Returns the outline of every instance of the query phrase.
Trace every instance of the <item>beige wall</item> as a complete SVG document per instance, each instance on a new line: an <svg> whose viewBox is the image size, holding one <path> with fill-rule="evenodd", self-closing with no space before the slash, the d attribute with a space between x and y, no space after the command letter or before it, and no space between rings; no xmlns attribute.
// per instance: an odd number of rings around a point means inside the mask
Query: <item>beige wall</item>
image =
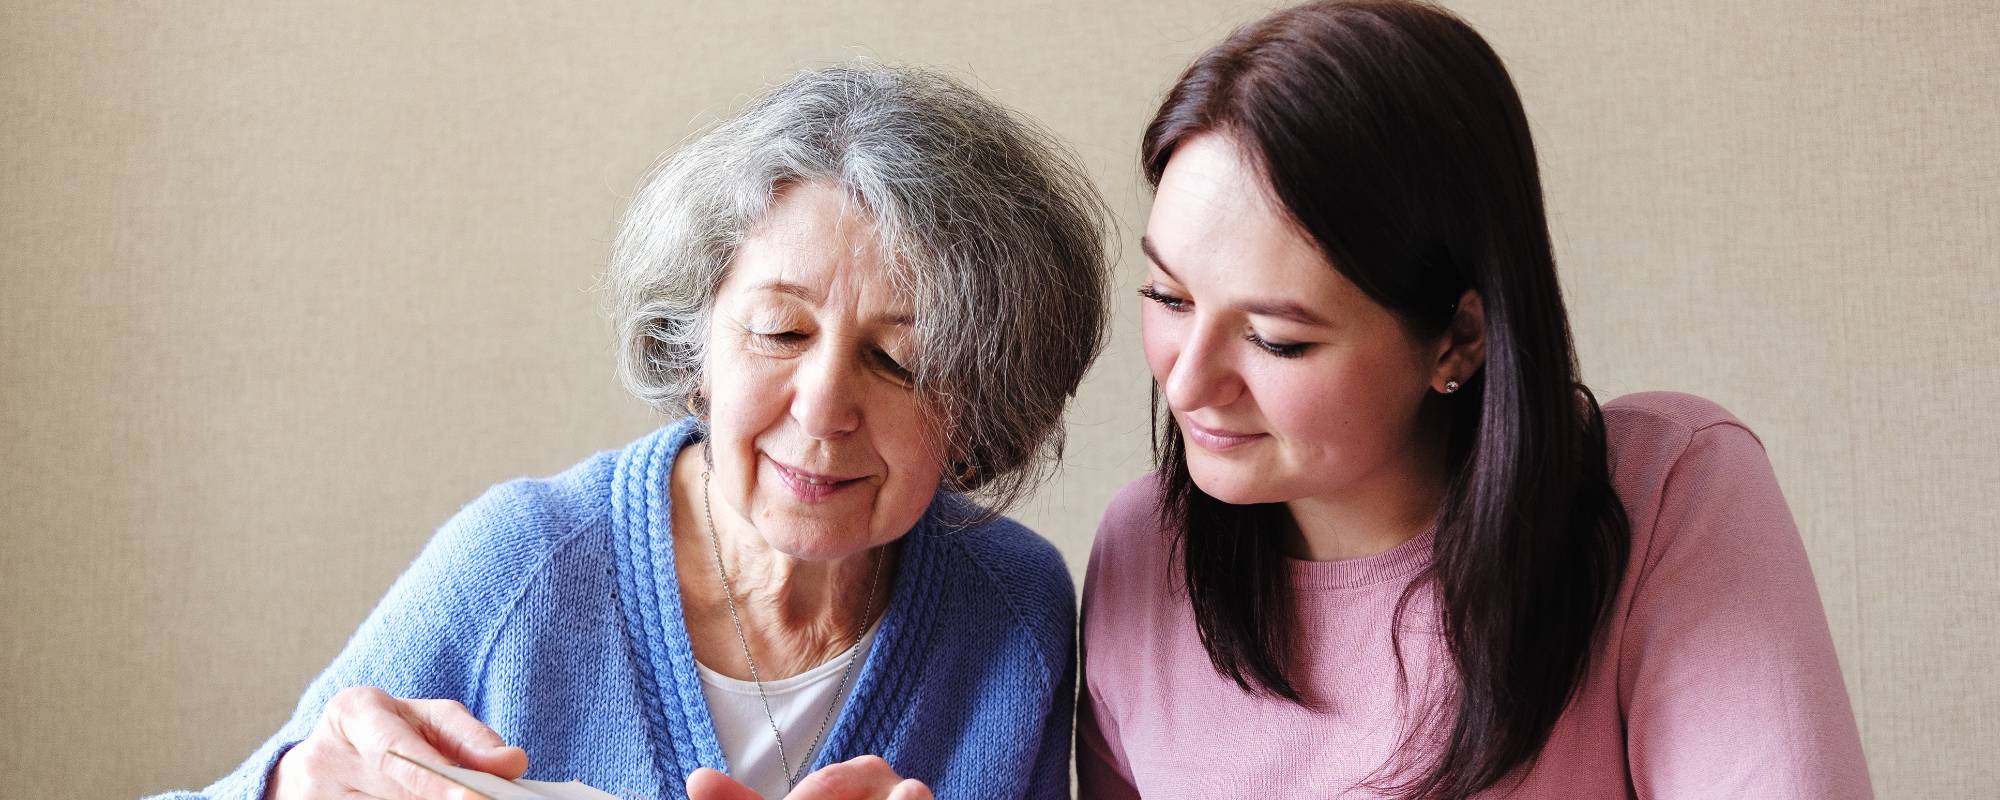
<svg viewBox="0 0 2000 800"><path fill-rule="evenodd" d="M1017 515L1057 540L1080 572L1095 518L1113 489L1144 469L1146 381L1131 316L1144 202L1134 166L1137 134L1161 91L1193 53L1263 7L1243 4L857 1L801 11L778 1L507 6L483 3L68 4L0 1L0 534L0 797L109 797L207 783L254 748L439 522L495 480L553 471L656 424L610 377L610 337L592 292L622 200L657 152L791 68L859 55L948 66L1044 121L1080 149L1125 224L1117 338L1072 412L1072 465ZM1648 387L1694 391L1721 400L1763 433L1806 536L1882 796L1980 797L2000 783L2000 644L2000 538L1990 534L2000 476L2000 369L1987 334L2000 289L2000 10L1984 0L1877 4L1687 2L1679 9L1574 1L1458 4L1512 64L1540 138L1558 245L1586 374L1605 397Z"/></svg>

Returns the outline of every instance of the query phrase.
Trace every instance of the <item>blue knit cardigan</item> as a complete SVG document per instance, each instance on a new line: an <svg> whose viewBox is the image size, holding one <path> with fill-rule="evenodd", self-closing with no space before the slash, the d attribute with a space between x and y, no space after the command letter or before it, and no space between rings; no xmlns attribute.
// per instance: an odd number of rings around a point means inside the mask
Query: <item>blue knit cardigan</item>
<svg viewBox="0 0 2000 800"><path fill-rule="evenodd" d="M728 771L698 679L675 577L667 480L675 455L697 432L685 419L615 452L602 453L553 478L507 482L487 492L445 524L331 664L308 688L290 720L239 768L199 794L180 792L161 797L261 798L275 761L310 732L329 698L344 687L370 684L402 697L454 698L530 755L529 779L579 780L627 798L684 798L686 775L702 766ZM1004 517L971 528L957 523L977 509L962 497L942 493L905 539L891 601L847 703L828 733L815 767L865 754L882 754L900 774L924 780L941 798L1067 798L1074 683L1073 586L1061 556L1047 541Z"/></svg>

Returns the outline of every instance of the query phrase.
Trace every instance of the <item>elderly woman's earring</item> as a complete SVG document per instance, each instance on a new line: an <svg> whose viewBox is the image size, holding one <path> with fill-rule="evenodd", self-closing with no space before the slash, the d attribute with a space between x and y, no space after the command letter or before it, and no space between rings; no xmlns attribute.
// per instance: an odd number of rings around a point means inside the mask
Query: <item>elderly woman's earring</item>
<svg viewBox="0 0 2000 800"><path fill-rule="evenodd" d="M1455 380L1447 380L1443 386L1442 393L1447 394L1453 394L1461 388L1461 384Z"/></svg>
<svg viewBox="0 0 2000 800"><path fill-rule="evenodd" d="M688 395L685 402L685 407L690 415L698 418L705 419L706 415L703 406L701 394L698 390Z"/></svg>
<svg viewBox="0 0 2000 800"><path fill-rule="evenodd" d="M969 485L978 475L978 470L975 464L968 462L957 472L956 477L960 485Z"/></svg>

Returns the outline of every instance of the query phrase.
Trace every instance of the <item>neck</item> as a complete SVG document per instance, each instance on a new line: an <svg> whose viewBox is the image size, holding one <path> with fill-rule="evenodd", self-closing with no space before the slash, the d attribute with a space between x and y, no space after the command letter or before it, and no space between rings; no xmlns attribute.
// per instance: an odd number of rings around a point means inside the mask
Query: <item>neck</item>
<svg viewBox="0 0 2000 800"><path fill-rule="evenodd" d="M746 641L761 679L772 680L796 675L834 659L854 645L857 637L885 608L894 560L891 544L828 561L806 561L775 550L728 505L709 495L703 476L705 443L692 443L677 455L671 481L676 568L686 620L697 660L714 671L740 679L752 678L742 650ZM738 641L735 625L740 621L744 641ZM718 552L727 583L717 568ZM869 595L872 572L875 592Z"/></svg>
<svg viewBox="0 0 2000 800"><path fill-rule="evenodd" d="M1286 539L1284 551L1290 557L1314 561L1348 560L1382 553L1416 537L1433 525L1443 497L1444 449L1441 439L1433 446L1407 449L1411 456L1383 466L1367 478L1338 492L1293 500L1286 503L1296 529Z"/></svg>

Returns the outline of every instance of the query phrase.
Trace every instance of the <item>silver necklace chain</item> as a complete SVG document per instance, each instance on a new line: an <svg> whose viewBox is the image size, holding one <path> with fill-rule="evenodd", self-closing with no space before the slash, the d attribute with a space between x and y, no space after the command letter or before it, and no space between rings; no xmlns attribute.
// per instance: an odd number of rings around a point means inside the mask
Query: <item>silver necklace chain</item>
<svg viewBox="0 0 2000 800"><path fill-rule="evenodd" d="M878 547L873 554L869 585L863 614L859 620L839 682L822 716L817 732L807 747L796 773L789 761L779 725L771 709L757 665L752 655L734 598L733 584L725 568L720 548L719 534L713 519L710 491L711 472L705 469L702 475L704 512L718 573L723 585L724 598L752 681L756 688L767 719L771 726L788 789L795 789L828 727L834 710L843 700L848 681L871 617L883 555L882 548Z"/></svg>

